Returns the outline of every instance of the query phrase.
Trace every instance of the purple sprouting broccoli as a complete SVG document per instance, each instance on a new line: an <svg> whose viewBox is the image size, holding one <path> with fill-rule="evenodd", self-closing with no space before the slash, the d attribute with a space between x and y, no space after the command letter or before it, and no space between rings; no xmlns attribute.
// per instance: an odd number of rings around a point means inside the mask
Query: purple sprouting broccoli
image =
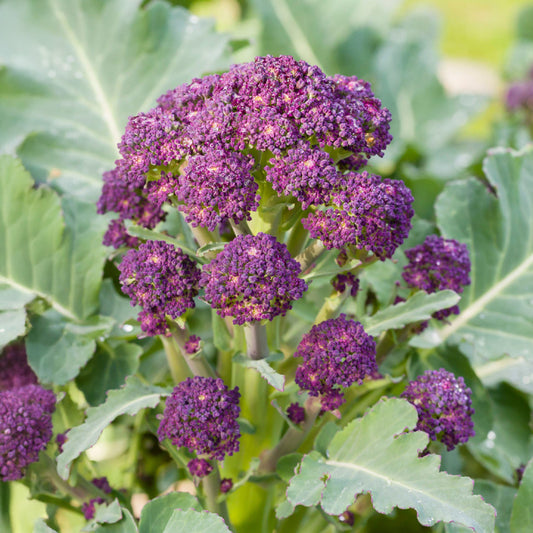
<svg viewBox="0 0 533 533"><path fill-rule="evenodd" d="M21 343L15 343L5 347L0 355L0 391L38 383L37 377L29 365L27 359L25 345Z"/></svg>
<svg viewBox="0 0 533 533"><path fill-rule="evenodd" d="M323 410L335 410L345 401L340 387L348 387L356 382L362 384L364 377L370 377L378 371L376 360L376 344L372 337L365 332L362 325L358 322L348 319L342 313L338 318L330 319L313 326L309 333L304 335L294 355L296 357L302 357L303 361L296 370L295 381L301 389L309 391L309 395L320 397Z"/></svg>
<svg viewBox="0 0 533 533"><path fill-rule="evenodd" d="M326 248L343 250L349 247L371 251L381 260L391 258L397 247L401 245L407 236L411 227L411 219L414 214L412 194L402 181L385 179L363 172L362 174L348 173L343 176L344 181L332 194L327 208L310 213L302 222L313 238L320 239Z"/></svg>
<svg viewBox="0 0 533 533"><path fill-rule="evenodd" d="M90 501L82 503L82 511L86 520L91 520L95 515L95 504L100 504L105 503L105 499L101 497L91 499ZM112 490L106 477L93 478L91 483L106 494L110 494Z"/></svg>
<svg viewBox="0 0 533 533"><path fill-rule="evenodd" d="M191 452L195 452L199 455L205 455L212 459L222 460L226 454L231 455L239 450L240 429L237 421L240 411L239 402L240 394L237 387L230 391L221 379L195 376L187 379L176 386L167 401L158 431L159 441L169 438L174 446L185 447Z"/></svg>
<svg viewBox="0 0 533 533"><path fill-rule="evenodd" d="M232 479L228 478L225 478L221 480L220 485L220 492L222 493L226 493L230 491L233 487L233 483Z"/></svg>
<svg viewBox="0 0 533 533"><path fill-rule="evenodd" d="M187 340L184 345L184 350L186 354L191 355L195 354L200 348L200 346L201 338L195 335L191 335Z"/></svg>
<svg viewBox="0 0 533 533"><path fill-rule="evenodd" d="M288 417L294 424L298 425L302 423L305 419L305 409L296 402L290 404L286 411Z"/></svg>
<svg viewBox="0 0 533 533"><path fill-rule="evenodd" d="M429 293L449 289L459 293L463 292L464 287L470 284L469 272L471 266L467 246L452 239L447 239L434 235L429 235L422 244L414 247L404 252L410 262L404 267L402 277L409 287L423 290ZM432 317L442 320L453 314L459 314L459 307L457 305L435 312Z"/></svg>
<svg viewBox="0 0 533 533"><path fill-rule="evenodd" d="M5 390L0 392L0 479L4 481L10 481L22 478L28 465L38 460L40 451L44 450L52 437L52 427L51 414L55 411L56 398L52 391L47 390L38 385L29 385Z"/></svg>
<svg viewBox="0 0 533 533"><path fill-rule="evenodd" d="M111 221L103 240L103 244L117 248L124 246L132 248L138 245L139 241L136 237L130 236L127 232L124 221L129 219L134 221L139 225L152 230L157 224L165 218L165 213L159 205L143 194L133 185L123 181L118 168L115 169L104 173L102 193L97 203L97 213L102 214L109 212L115 212L119 214L119 218Z"/></svg>
<svg viewBox="0 0 533 533"><path fill-rule="evenodd" d="M278 194L295 197L302 205L302 209L306 209L312 205L319 205L327 202L334 186L342 180L342 175L338 171L333 160L329 154L316 146L304 146L289 149L286 154L280 154L269 160L270 165L265 167L266 180L272 183L272 187Z"/></svg>
<svg viewBox="0 0 533 533"><path fill-rule="evenodd" d="M340 76L328 77L317 67L287 56L275 57L257 57L253 62L232 66L228 72L197 79L161 95L155 108L131 117L118 147L120 156L114 169L104 175L104 187L98 205L99 213L116 212L120 217L111 224L104 241L111 246L136 246L138 242L127 234L124 222L128 218L149 229L164 218L163 203L177 204L189 222L212 230L229 219L236 223L248 219L259 206L258 184L267 179L278 196L297 199L305 208L329 203L330 192L344 180L345 169L358 170L373 155L381 156L392 138L389 132L390 114L374 96L368 83L353 77Z"/></svg>
<svg viewBox="0 0 533 533"><path fill-rule="evenodd" d="M195 458L191 460L186 464L191 475L200 478L204 477L210 474L213 470L213 466L206 460L202 458Z"/></svg>
<svg viewBox="0 0 533 533"><path fill-rule="evenodd" d="M205 289L205 300L222 316L232 316L234 324L241 324L266 319L270 320L279 315L284 316L292 306L292 301L300 299L308 285L298 277L301 269L299 263L291 257L285 244L279 243L274 236L262 233L255 235L242 235L229 242L210 264L204 265L200 283Z"/></svg>
<svg viewBox="0 0 533 533"><path fill-rule="evenodd" d="M359 279L351 272L347 272L345 273L341 273L336 275L331 282L332 286L337 292L342 293L348 288L350 289L350 296L355 297L359 289L360 283Z"/></svg>
<svg viewBox="0 0 533 533"><path fill-rule="evenodd" d="M519 81L512 84L507 91L505 101L507 109L512 112L523 111L525 114L526 121L531 125L533 122L533 68L532 68L527 79L523 81Z"/></svg>
<svg viewBox="0 0 533 533"><path fill-rule="evenodd" d="M251 173L255 165L254 158L250 155L244 155L237 152L229 152L222 150L214 150L204 155L191 156L179 179L176 189L176 195L179 201L184 203L178 208L185 213L186 221L195 226L200 225L212 231L224 221L230 219L237 224L244 220L251 220L250 212L257 209L260 197L256 194L258 187Z"/></svg>
<svg viewBox="0 0 533 533"><path fill-rule="evenodd" d="M426 432L432 440L439 440L450 450L454 449L458 444L466 443L470 437L475 435L472 417L475 411L472 407L471 390L466 386L463 377L455 377L453 373L442 369L436 370L428 370L422 375L408 384L401 397L407 399L418 411L418 422L415 429Z"/></svg>
<svg viewBox="0 0 533 533"><path fill-rule="evenodd" d="M172 244L162 241L149 241L140 245L138 250L129 250L119 266L121 283L123 292L131 298L132 305L139 305L143 308L139 315L142 330L149 335L168 334L166 315L174 319L180 316L189 308L195 307L193 298L198 294L198 284L200 277L200 272L195 263L180 248L176 249Z"/></svg>

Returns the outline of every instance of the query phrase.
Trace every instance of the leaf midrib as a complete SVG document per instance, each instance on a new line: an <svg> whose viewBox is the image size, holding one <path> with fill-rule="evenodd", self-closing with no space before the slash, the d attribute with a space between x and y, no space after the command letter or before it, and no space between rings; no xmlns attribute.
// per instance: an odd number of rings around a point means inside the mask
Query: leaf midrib
<svg viewBox="0 0 533 533"><path fill-rule="evenodd" d="M115 117L98 76L84 48L74 33L64 13L56 3L55 0L49 0L53 12L63 29L66 36L86 73L87 78L102 112L102 116L110 134L110 141L113 147L120 138L120 131Z"/></svg>
<svg viewBox="0 0 533 533"><path fill-rule="evenodd" d="M496 298L509 286L513 283L533 265L533 252L521 263L513 270L492 287L465 309L461 311L460 315L447 326L440 330L438 333L442 341L446 340L458 330L464 326L472 319L482 312L487 306L491 302Z"/></svg>

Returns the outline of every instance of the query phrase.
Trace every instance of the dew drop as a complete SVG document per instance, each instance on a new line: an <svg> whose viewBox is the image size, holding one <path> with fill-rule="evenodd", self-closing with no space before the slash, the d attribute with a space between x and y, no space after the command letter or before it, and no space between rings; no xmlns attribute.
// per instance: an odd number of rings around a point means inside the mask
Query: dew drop
<svg viewBox="0 0 533 533"><path fill-rule="evenodd" d="M487 435L487 439L492 440L492 441L496 439L496 434L493 430L489 431Z"/></svg>
<svg viewBox="0 0 533 533"><path fill-rule="evenodd" d="M124 324L122 327L123 330L127 332L131 332L134 329L132 325L128 324Z"/></svg>

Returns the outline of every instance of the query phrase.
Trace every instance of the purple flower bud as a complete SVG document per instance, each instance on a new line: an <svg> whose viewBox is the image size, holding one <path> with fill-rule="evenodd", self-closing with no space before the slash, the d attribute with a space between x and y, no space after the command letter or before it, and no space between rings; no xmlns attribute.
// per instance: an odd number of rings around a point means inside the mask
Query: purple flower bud
<svg viewBox="0 0 533 533"><path fill-rule="evenodd" d="M469 438L475 435L472 417L475 411L472 407L471 390L467 387L462 377L456 377L451 373L441 368L440 370L427 370L424 374L408 384L401 397L406 399L417 408L418 416L418 422L415 429L426 432L432 440L438 440L445 444L448 450L452 450L459 444L467 442Z"/></svg>
<svg viewBox="0 0 533 533"><path fill-rule="evenodd" d="M449 289L459 293L463 292L463 287L470 284L469 274L470 270L470 261L467 246L452 239L447 239L434 235L429 235L422 244L414 247L404 252L410 262L404 267L402 276L409 287L421 289L429 293ZM458 305L434 313L433 317L442 320L450 315L459 313Z"/></svg>
<svg viewBox="0 0 533 533"><path fill-rule="evenodd" d="M82 504L82 511L86 520L90 520L94 518L95 514L95 504L100 504L105 503L105 499L101 497L97 497L90 500ZM91 483L106 494L110 494L112 490L106 477L101 477L99 478L93 478Z"/></svg>
<svg viewBox="0 0 533 533"><path fill-rule="evenodd" d="M37 383L37 377L28 364L25 345L21 343L16 343L6 346L3 350L0 356L0 391Z"/></svg>
<svg viewBox="0 0 533 533"><path fill-rule="evenodd" d="M354 276L354 274L349 272L336 275L331 282L332 286L337 292L342 293L346 290L347 287L350 287L350 296L355 297L359 289L359 285L360 283L359 279Z"/></svg>
<svg viewBox="0 0 533 533"><path fill-rule="evenodd" d="M239 450L240 429L237 420L240 412L238 387L230 391L221 379L195 376L187 379L175 387L171 395L167 400L158 433L159 440L170 439L173 445L179 447L183 446L200 455L206 454L212 459L222 460L226 454L231 455Z"/></svg>
<svg viewBox="0 0 533 533"><path fill-rule="evenodd" d="M242 221L251 219L250 212L257 209L260 197L256 194L258 187L250 173L255 163L252 155L245 156L237 153L220 150L214 150L204 155L199 155L191 157L180 178L176 193L178 200L185 203L179 207L186 214L186 221L195 226L200 225L212 231L226 219L231 219L237 224Z"/></svg>
<svg viewBox="0 0 533 533"><path fill-rule="evenodd" d="M331 191L336 184L341 181L342 175L338 172L330 155L317 147L304 146L289 149L285 155L281 154L269 160L271 166L265 168L267 181L271 182L274 190L280 195L293 196L302 203L302 209L306 209L311 205L316 205L327 202Z"/></svg>
<svg viewBox="0 0 533 533"><path fill-rule="evenodd" d="M187 466L191 475L201 478L208 475L213 471L213 467L207 460L195 458L188 462Z"/></svg>
<svg viewBox="0 0 533 533"><path fill-rule="evenodd" d="M221 480L220 485L220 492L222 493L226 493L230 491L233 487L233 483L232 479L228 478L225 478Z"/></svg>
<svg viewBox="0 0 533 533"><path fill-rule="evenodd" d="M412 204L414 200L412 194L402 181L387 179L381 180L380 177L363 172L361 175L352 173L344 175L345 183L331 195L331 207L325 210L312 213L301 221L312 237L322 240L327 249L336 248L342 250L348 246L371 251L381 260L392 257L397 247L401 245L411 229L411 219L414 214Z"/></svg>
<svg viewBox="0 0 533 533"><path fill-rule="evenodd" d="M229 242L219 254L208 265L204 265L200 284L205 287L205 300L222 316L232 316L234 324L242 324L265 319L272 320L275 316L284 315L292 306L292 301L299 299L307 288L306 283L298 277L301 269L299 263L292 258L285 245L276 241L275 237L264 233L253 235L242 235Z"/></svg>
<svg viewBox="0 0 533 533"><path fill-rule="evenodd" d="M0 392L0 479L7 481L17 480L24 476L26 467L31 463L38 461L40 451L45 449L52 436L52 426L51 415L55 409L56 398L52 391L46 390L38 385L28 385L11 389Z"/></svg>
<svg viewBox="0 0 533 533"><path fill-rule="evenodd" d="M355 519L354 515L351 511L347 510L346 509L339 517L339 521L348 525L348 526L352 526L354 525Z"/></svg>
<svg viewBox="0 0 533 533"><path fill-rule="evenodd" d="M195 335L191 335L187 340L185 343L184 348L186 353L190 355L194 354L199 351L200 346L201 338Z"/></svg>
<svg viewBox="0 0 533 533"><path fill-rule="evenodd" d="M143 309L139 314L141 329L149 335L167 334L166 315L174 319L180 316L189 308L195 307L193 298L198 294L198 282L201 274L194 262L179 249L175 248L172 244L162 241L149 241L140 245L138 250L129 250L119 266L121 283L123 292L131 298L132 305L140 305Z"/></svg>
<svg viewBox="0 0 533 533"><path fill-rule="evenodd" d="M59 453L63 453L63 447L66 442L68 439L67 434L69 430L65 431L56 435L56 441L58 448Z"/></svg>
<svg viewBox="0 0 533 533"><path fill-rule="evenodd" d="M304 335L294 355L303 358L303 362L296 370L295 381L301 389L308 390L311 396L320 396L323 410L336 410L344 401L340 387L347 387L356 382L361 384L364 378L371 376L378 370L376 360L376 345L372 337L365 332L361 324L352 320L347 320L345 315L341 314L338 318L328 320L313 326L309 333Z"/></svg>
<svg viewBox="0 0 533 533"><path fill-rule="evenodd" d="M305 409L297 403L291 403L287 409L287 415L292 422L297 425L301 423L305 420Z"/></svg>

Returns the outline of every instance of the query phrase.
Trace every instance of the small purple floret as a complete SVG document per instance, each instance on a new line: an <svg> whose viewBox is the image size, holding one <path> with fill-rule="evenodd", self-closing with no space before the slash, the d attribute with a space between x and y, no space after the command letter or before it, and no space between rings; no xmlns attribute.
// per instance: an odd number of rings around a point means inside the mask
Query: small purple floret
<svg viewBox="0 0 533 533"><path fill-rule="evenodd" d="M180 316L189 308L193 308L195 304L193 299L198 293L198 283L200 276L200 272L195 263L180 249L165 241L149 241L140 245L138 250L129 250L119 266L121 283L123 292L131 298L132 305L139 305L143 308L139 315L141 329L149 335L166 334L168 330L166 320L167 315L174 319Z"/></svg>
<svg viewBox="0 0 533 533"><path fill-rule="evenodd" d="M205 453L212 459L222 460L226 454L231 455L239 450L240 429L237 420L240 412L239 401L240 395L237 387L230 391L221 379L195 376L194 378L188 378L175 387L171 395L167 400L161 423L158 430L159 441L169 438L176 447L187 447L190 452L195 452L200 455Z"/></svg>
<svg viewBox="0 0 533 533"><path fill-rule="evenodd" d="M309 333L304 335L294 355L303 358L303 362L296 370L295 381L303 390L307 390L311 396L320 396L323 410L336 410L345 400L339 387L348 387L356 382L362 384L364 378L374 375L378 370L376 360L376 344L372 337L365 332L361 323L349 320L342 313L338 318L327 320L312 327Z"/></svg>
<svg viewBox="0 0 533 533"><path fill-rule="evenodd" d="M199 351L200 346L201 338L195 335L191 335L187 340L185 343L184 347L185 351L187 354L192 355Z"/></svg>
<svg viewBox="0 0 533 533"><path fill-rule="evenodd" d="M356 276L350 272L347 272L336 275L331 282L332 286L337 292L342 293L349 287L350 289L350 296L355 297L359 289L360 282L358 278L354 277Z"/></svg>
<svg viewBox="0 0 533 533"><path fill-rule="evenodd" d="M465 286L470 284L469 272L471 266L467 246L452 239L447 239L434 235L429 235L422 244L414 247L404 252L410 262L404 267L402 276L409 287L416 288L431 293L447 289L462 293ZM442 320L452 314L459 314L459 306L455 306L435 312L433 317Z"/></svg>
<svg viewBox="0 0 533 533"><path fill-rule="evenodd" d="M20 343L15 343L5 347L0 357L0 391L37 383L37 377L27 362L27 356L24 344Z"/></svg>
<svg viewBox="0 0 533 533"><path fill-rule="evenodd" d="M293 423L297 425L302 423L305 419L305 409L297 403L291 403L287 409L287 416Z"/></svg>
<svg viewBox="0 0 533 533"><path fill-rule="evenodd" d="M328 249L336 248L342 250L349 246L373 252L381 261L390 258L407 237L411 226L411 219L414 214L412 204L414 200L410 191L402 181L385 179L364 172L360 174L351 173L344 175L344 185L331 195L331 207L311 213L301 222L313 238L320 239Z"/></svg>
<svg viewBox="0 0 533 533"><path fill-rule="evenodd" d="M292 258L285 244L277 242L274 236L262 233L256 235L240 235L227 244L211 263L204 265L200 284L205 287L205 300L222 316L232 316L234 324L242 325L247 322L260 321L264 319L270 320L279 315L284 316L292 306L292 301L300 299L308 285L298 277L301 270L299 263Z"/></svg>
<svg viewBox="0 0 533 533"><path fill-rule="evenodd" d="M220 489L221 493L226 493L230 491L233 487L233 483L232 479L228 478L225 478L221 480L220 485Z"/></svg>
<svg viewBox="0 0 533 533"><path fill-rule="evenodd" d="M408 384L401 397L406 399L417 408L418 416L418 422L415 429L426 432L432 440L438 440L445 444L448 450L452 450L459 444L466 443L470 437L475 435L472 417L475 411L472 407L471 390L467 387L462 377L456 377L451 373L441 368L440 370L427 370L424 374Z"/></svg>
<svg viewBox="0 0 533 533"><path fill-rule="evenodd" d="M189 471L191 475L201 478L208 475L213 471L213 467L207 460L195 458L189 461L187 465Z"/></svg>
<svg viewBox="0 0 533 533"><path fill-rule="evenodd" d="M82 511L86 520L91 520L95 515L95 504L100 504L105 503L105 499L101 497L91 499L89 502L84 502L82 505ZM102 477L98 478L94 478L91 482L93 485L106 494L110 494L112 490L106 477Z"/></svg>
<svg viewBox="0 0 533 533"><path fill-rule="evenodd" d="M51 415L55 409L56 398L52 391L44 389L38 385L28 385L8 390L0 392L0 479L7 481L17 480L24 476L26 467L31 463L38 461L40 451L44 450L52 437L52 426Z"/></svg>

